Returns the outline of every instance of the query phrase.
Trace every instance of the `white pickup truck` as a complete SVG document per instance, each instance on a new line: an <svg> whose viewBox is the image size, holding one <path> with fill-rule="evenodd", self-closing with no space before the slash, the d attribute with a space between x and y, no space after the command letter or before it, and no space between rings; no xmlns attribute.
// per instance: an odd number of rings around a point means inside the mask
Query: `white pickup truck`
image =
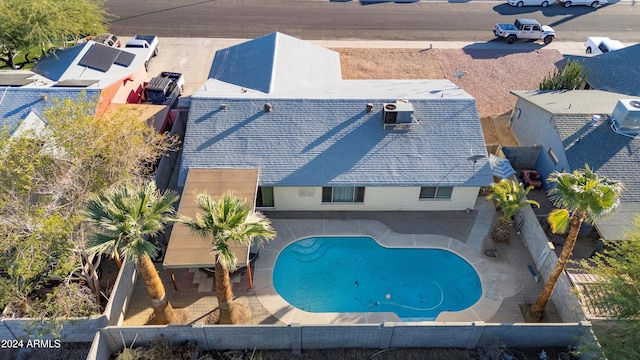
<svg viewBox="0 0 640 360"><path fill-rule="evenodd" d="M158 54L159 41L157 36L149 35L136 35L134 38L126 42L125 48L143 48L150 49L145 59L144 65L146 70L148 70L148 65L150 60Z"/></svg>
<svg viewBox="0 0 640 360"><path fill-rule="evenodd" d="M556 35L554 30L549 26L542 25L533 19L517 18L513 24L496 24L494 27L493 32L496 37L505 38L508 44L512 44L518 39L533 41L538 40L543 40L545 44L551 43L554 39Z"/></svg>

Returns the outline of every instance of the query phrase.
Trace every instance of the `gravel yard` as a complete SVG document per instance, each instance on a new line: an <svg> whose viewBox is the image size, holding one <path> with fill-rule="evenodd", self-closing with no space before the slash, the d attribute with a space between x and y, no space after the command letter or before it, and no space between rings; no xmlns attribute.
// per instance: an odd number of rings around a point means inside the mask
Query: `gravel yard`
<svg viewBox="0 0 640 360"><path fill-rule="evenodd" d="M391 49L347 48L333 49L340 53L343 79L440 79L445 78L457 83L453 75L457 70L467 72L460 81L461 88L476 98L480 116L484 118L510 113L515 103L515 97L508 92L512 90L535 90L543 79L564 63L562 54L556 50L541 49L523 52L515 48L513 50L479 49L470 46L462 49Z"/></svg>

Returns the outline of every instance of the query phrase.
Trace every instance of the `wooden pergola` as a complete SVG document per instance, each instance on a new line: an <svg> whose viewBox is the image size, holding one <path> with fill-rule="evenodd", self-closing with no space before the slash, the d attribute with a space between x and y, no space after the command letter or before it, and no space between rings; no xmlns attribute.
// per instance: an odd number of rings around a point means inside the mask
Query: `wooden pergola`
<svg viewBox="0 0 640 360"><path fill-rule="evenodd" d="M195 195L202 192L206 192L215 198L230 191L245 199L254 208L255 204L258 176L258 169L212 168L189 168L186 180L178 208L178 214L194 218L199 210L195 202ZM216 259L211 253L211 239L205 238L192 234L186 226L176 223L173 227L164 258L163 267L169 271L175 289L177 289L172 269L195 268L208 268L215 267ZM250 264L249 260L250 246L232 242L230 247L238 260L238 267L247 267L249 283L249 287L252 288L252 281Z"/></svg>

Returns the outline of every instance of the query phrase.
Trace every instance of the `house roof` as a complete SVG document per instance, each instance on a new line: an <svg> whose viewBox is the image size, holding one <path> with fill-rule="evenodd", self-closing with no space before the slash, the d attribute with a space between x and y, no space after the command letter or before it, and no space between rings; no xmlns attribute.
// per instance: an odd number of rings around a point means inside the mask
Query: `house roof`
<svg viewBox="0 0 640 360"><path fill-rule="evenodd" d="M232 167L260 169L260 185L265 186L402 186L485 186L493 181L487 158L480 159L475 166L468 158L473 154L487 155L474 99L454 99L438 98L427 100L412 100L414 115L420 122L407 131L384 130L380 109L383 102L391 102L393 97L385 99L369 99L377 109L368 114L365 109L366 101L359 99L268 99L274 111L266 113L262 110L266 99L222 99L193 97L183 147L183 154L179 184L184 184L188 167ZM228 110L219 110L222 103L226 104Z"/></svg>
<svg viewBox="0 0 640 360"><path fill-rule="evenodd" d="M618 100L635 98L628 95L595 90L575 90L573 91L513 91L512 93L537 105L553 114L552 120L563 144L564 150L571 170L583 168L586 163L599 175L624 182L625 188L621 196L622 206L611 217L597 222L598 229L606 239L622 239L625 226L631 226L632 212L640 212L640 140L640 136L631 137L617 133L612 129L610 116ZM596 123L592 122L592 115L601 115L601 120Z"/></svg>
<svg viewBox="0 0 640 360"><path fill-rule="evenodd" d="M306 42L277 32L236 46L233 51L221 50L225 57L217 56L212 67L216 74L226 73L225 67L234 67L234 77L211 79L192 97L183 148L179 185L183 186L189 168L260 168L259 185L267 186L485 186L493 182L480 122L474 98L447 80L341 80L339 60L328 50L311 46ZM405 131L384 130L381 111L383 103L393 103L400 99L411 102L414 109L413 117L420 122ZM271 65L265 84L250 89L243 72L235 71L238 63L250 70ZM256 47L266 54L274 54L273 61L265 63L266 56L255 56ZM315 55L297 57L310 48ZM473 155L483 155L476 163L468 159ZM328 79L320 79L316 74L329 74ZM367 103L373 104L373 111L366 112ZM264 110L266 103L271 105L271 113ZM277 65L286 58L287 67ZM294 81L279 82L283 79L298 79ZM215 62L222 58L222 64Z"/></svg>
<svg viewBox="0 0 640 360"><path fill-rule="evenodd" d="M35 65L32 71L52 81L50 86L55 86L57 82L84 80L95 80L95 83L88 85L92 88L103 88L136 72L144 65L144 58L150 49L127 48L122 50L97 43L93 41L89 41L64 49L57 50L55 54L44 57Z"/></svg>
<svg viewBox="0 0 640 360"><path fill-rule="evenodd" d="M591 88L606 91L636 96L640 96L640 67L637 62L640 57L640 44L639 44L591 57L569 55L565 56L567 60L582 62L587 74L587 81Z"/></svg>
<svg viewBox="0 0 640 360"><path fill-rule="evenodd" d="M8 126L14 128L32 112L42 117L45 109L54 105L54 99L58 99L62 100L67 98L76 99L84 92L89 100L94 99L94 97L96 102L99 95L99 90L95 89L81 89L41 87L37 88L27 87L0 87L0 123L4 126Z"/></svg>
<svg viewBox="0 0 640 360"><path fill-rule="evenodd" d="M274 32L259 38L217 51L208 78L235 85L235 90L239 87L256 90L265 93L274 94L285 90L307 86L318 85L341 78L339 53L278 32Z"/></svg>

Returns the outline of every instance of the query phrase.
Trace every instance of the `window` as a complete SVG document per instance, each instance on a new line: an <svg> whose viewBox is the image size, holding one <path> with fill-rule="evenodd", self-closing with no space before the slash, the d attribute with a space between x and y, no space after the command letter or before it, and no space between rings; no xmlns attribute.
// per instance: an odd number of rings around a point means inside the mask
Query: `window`
<svg viewBox="0 0 640 360"><path fill-rule="evenodd" d="M421 187L419 199L450 199L453 191L453 187Z"/></svg>
<svg viewBox="0 0 640 360"><path fill-rule="evenodd" d="M549 155L553 161L555 165L558 165L559 161L559 160L557 156L551 148L550 148L548 152Z"/></svg>
<svg viewBox="0 0 640 360"><path fill-rule="evenodd" d="M273 187L263 187L259 186L257 191L256 200L256 207L274 207Z"/></svg>
<svg viewBox="0 0 640 360"><path fill-rule="evenodd" d="M322 187L322 203L362 203L364 199L365 187Z"/></svg>

